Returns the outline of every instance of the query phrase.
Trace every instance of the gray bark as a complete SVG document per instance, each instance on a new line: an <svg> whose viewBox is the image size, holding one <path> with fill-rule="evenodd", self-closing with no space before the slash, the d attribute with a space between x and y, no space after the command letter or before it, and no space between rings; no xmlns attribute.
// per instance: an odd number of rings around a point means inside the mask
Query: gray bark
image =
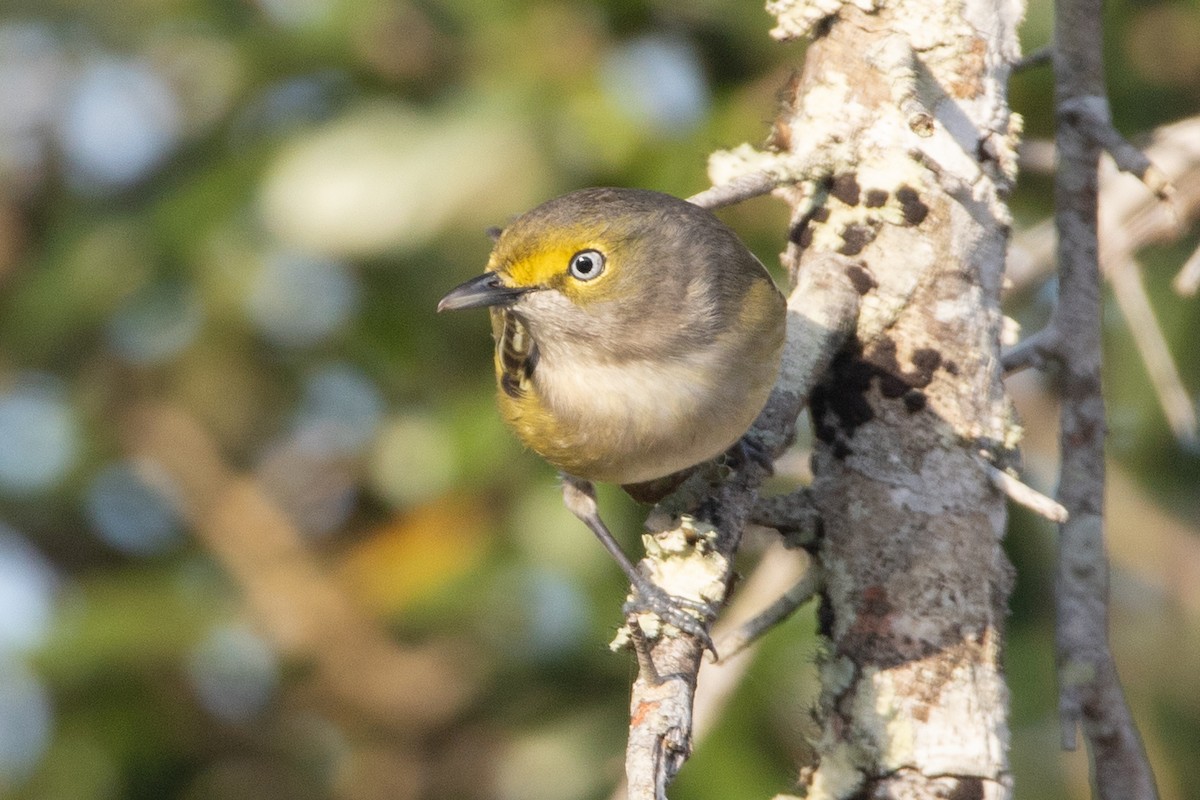
<svg viewBox="0 0 1200 800"><path fill-rule="evenodd" d="M1012 183L1016 127L1007 109L1005 83L1015 52L1019 4L913 0L885 4L775 3L780 36L810 35L819 27L774 138L778 150L811 166L806 180L786 192L794 210L786 260L800 276L824 253L853 259L851 275L863 298L854 336L809 401L817 439L812 492L826 531L819 555L827 578L821 620L831 645L821 664L819 762L803 776L810 797L1008 797L1012 793L1007 758L1007 692L1000 666L1003 618L1013 576L999 546L1006 522L1005 500L988 477L989 466L1006 467L1016 440L999 369L1000 293L1010 221L1002 198Z"/></svg>

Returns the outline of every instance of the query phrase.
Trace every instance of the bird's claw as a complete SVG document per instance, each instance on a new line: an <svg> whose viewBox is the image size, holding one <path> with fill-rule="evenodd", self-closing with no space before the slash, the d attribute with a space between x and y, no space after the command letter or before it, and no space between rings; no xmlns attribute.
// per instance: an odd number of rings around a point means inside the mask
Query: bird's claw
<svg viewBox="0 0 1200 800"><path fill-rule="evenodd" d="M623 611L626 615L649 612L655 614L663 621L696 638L704 648L717 657L717 652L707 628L706 621L710 621L715 615L711 605L686 598L671 595L653 583L647 581L642 584L634 586L634 596L623 605ZM703 615L704 620L699 619L693 611Z"/></svg>
<svg viewBox="0 0 1200 800"><path fill-rule="evenodd" d="M735 472L748 463L756 463L770 474L774 474L774 460L768 448L754 436L752 432L747 432L726 453L726 461Z"/></svg>

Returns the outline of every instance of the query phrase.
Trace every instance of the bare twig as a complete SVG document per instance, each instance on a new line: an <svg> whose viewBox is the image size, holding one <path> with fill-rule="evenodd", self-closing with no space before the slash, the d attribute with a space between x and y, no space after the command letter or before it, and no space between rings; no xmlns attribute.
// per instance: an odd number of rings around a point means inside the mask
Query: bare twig
<svg viewBox="0 0 1200 800"><path fill-rule="evenodd" d="M1200 246L1198 246L1187 260L1173 281L1173 288L1178 294L1189 297L1195 295L1200 286Z"/></svg>
<svg viewBox="0 0 1200 800"><path fill-rule="evenodd" d="M781 534L788 547L797 547L810 548L816 544L819 536L819 515L813 503L811 490L805 486L788 494L758 498L751 515L751 522L766 527L773 528Z"/></svg>
<svg viewBox="0 0 1200 800"><path fill-rule="evenodd" d="M1023 56L1012 65L1013 72L1019 72L1038 67L1047 66L1052 62L1054 53L1052 47L1048 45Z"/></svg>
<svg viewBox="0 0 1200 800"><path fill-rule="evenodd" d="M1113 264L1123 263L1135 253L1150 244L1176 241L1200 216L1200 115L1160 127L1150 135L1146 153L1167 175L1176 192L1171 204L1165 204L1151 193L1140 191L1106 159L1102 159L1100 181L1101 251L1102 269L1107 273ZM1055 266L1054 234L1052 220L1019 231L1012 244L1006 277L1012 291L1027 291L1051 274ZM1196 280L1200 282L1200 266L1196 266Z"/></svg>
<svg viewBox="0 0 1200 800"><path fill-rule="evenodd" d="M1154 165L1145 153L1122 136L1113 124L1107 97L1102 94L1088 94L1061 98L1058 103L1058 112L1065 122L1073 125L1091 139L1093 143L1109 153L1120 170L1135 175L1162 200L1170 199L1175 190L1163 172Z"/></svg>
<svg viewBox="0 0 1200 800"><path fill-rule="evenodd" d="M1052 522L1063 523L1068 519L1068 512L1061 504L1034 489L1008 473L985 461L984 466L994 486L1017 504L1029 509Z"/></svg>
<svg viewBox="0 0 1200 800"><path fill-rule="evenodd" d="M779 177L767 171L759 171L738 176L727 183L704 190L688 198L689 202L710 210L735 204L771 192L780 182Z"/></svg>
<svg viewBox="0 0 1200 800"><path fill-rule="evenodd" d="M785 549L782 544L777 542L767 549L748 578L740 584L730 607L713 629L713 637L722 640L735 625L730 621L744 619L751 615L753 609L762 607L785 592L809 566L809 560L804 554ZM726 705L741 682L753 660L749 656L753 646L739 657L723 657L720 662L703 660L693 703L693 740L699 744L715 725ZM623 782L612 793L611 800L626 800L628 793L627 783ZM655 670L652 664L642 664L641 658L646 649L637 647L640 668ZM638 634L647 641L640 629L634 633L635 645Z"/></svg>
<svg viewBox="0 0 1200 800"><path fill-rule="evenodd" d="M803 605L813 598L820 589L823 581L823 572L817 562L811 562L803 576L761 613L744 623L729 635L721 640L719 662L727 662L758 640L764 634L785 620Z"/></svg>
<svg viewBox="0 0 1200 800"><path fill-rule="evenodd" d="M1113 282L1116 297L1145 363L1159 402L1175 435L1184 446L1194 441L1196 415L1145 294L1140 281L1126 272L1136 264L1136 252L1150 243L1175 240L1186 228L1180 224L1194 221L1200 212L1200 118L1193 118L1158 129L1151 138L1150 152L1155 162L1163 165L1177 191L1172 203L1161 203L1152 194L1138 189L1131 178L1117 171L1110 159L1101 160L1100 259L1102 273ZM1020 233L1010 253L1008 277L1016 288L1024 288L1048 272L1054 259L1053 230L1048 222ZM1032 341L1020 344L1004 357L1005 369L1012 372L1031 366L1038 367L1054 355L1052 341ZM1176 290L1187 287L1189 269L1186 265L1175 281ZM1200 283L1200 254L1194 257L1194 280Z"/></svg>
<svg viewBox="0 0 1200 800"><path fill-rule="evenodd" d="M1153 778L1123 693L1108 644L1108 566L1104 546L1104 407L1101 378L1101 308L1097 208L1099 156L1105 134L1093 128L1108 125L1102 59L1102 9L1100 0L1059 0L1056 5L1055 35L1056 99L1060 113L1058 133L1059 168L1056 177L1056 217L1060 290L1053 323L1061 335L1057 350L1062 364L1061 472L1058 497L1071 515L1061 527L1057 580L1057 644L1064 747L1074 749L1077 729L1081 724L1092 752L1097 791L1104 800L1148 800L1157 796Z"/></svg>
<svg viewBox="0 0 1200 800"><path fill-rule="evenodd" d="M1195 442L1197 435L1197 418L1195 408L1185 388L1143 284L1140 265L1135 262L1128 262L1123 265L1116 265L1108 271L1115 297L1127 321L1131 335L1145 365L1166 419L1176 438L1182 442Z"/></svg>
<svg viewBox="0 0 1200 800"><path fill-rule="evenodd" d="M1052 325L1048 326L1026 338L1002 356L1002 365L1007 376L1011 375L1028 368L1042 368L1046 362L1054 357L1058 343L1058 332Z"/></svg>

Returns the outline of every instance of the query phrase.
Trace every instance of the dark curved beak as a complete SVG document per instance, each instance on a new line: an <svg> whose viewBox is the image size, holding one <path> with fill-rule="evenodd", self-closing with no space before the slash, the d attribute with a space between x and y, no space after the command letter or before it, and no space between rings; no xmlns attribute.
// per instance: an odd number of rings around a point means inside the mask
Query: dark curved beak
<svg viewBox="0 0 1200 800"><path fill-rule="evenodd" d="M512 287L504 285L496 272L487 272L458 286L441 299L437 307L437 311L456 310L510 304L530 289L526 287Z"/></svg>

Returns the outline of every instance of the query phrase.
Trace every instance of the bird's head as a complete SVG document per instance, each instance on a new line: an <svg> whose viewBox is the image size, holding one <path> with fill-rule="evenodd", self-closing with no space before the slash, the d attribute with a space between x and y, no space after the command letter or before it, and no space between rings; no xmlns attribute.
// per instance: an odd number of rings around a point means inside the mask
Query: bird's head
<svg viewBox="0 0 1200 800"><path fill-rule="evenodd" d="M518 218L499 235L485 273L455 288L440 301L438 311L483 307L511 308L541 345L557 342L588 347L618 358L647 355L683 326L700 332L721 293L722 269L733 258L750 258L732 232L705 210L672 196L645 190L596 188L580 190L549 201Z"/></svg>

